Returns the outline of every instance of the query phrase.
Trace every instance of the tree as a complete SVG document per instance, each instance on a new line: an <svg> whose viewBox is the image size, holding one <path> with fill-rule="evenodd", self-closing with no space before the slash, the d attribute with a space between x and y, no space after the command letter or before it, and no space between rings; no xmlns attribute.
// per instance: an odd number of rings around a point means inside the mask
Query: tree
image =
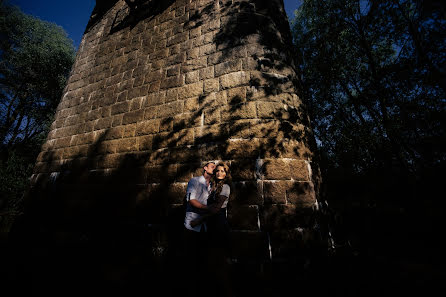
<svg viewBox="0 0 446 297"><path fill-rule="evenodd" d="M398 169L419 179L425 167L435 167L445 161L445 81L446 43L445 34L446 22L443 14L432 10L422 14L424 1L365 1L353 0L331 1L309 1L304 2L297 12L293 25L294 38L306 97L308 101L322 153L331 168L337 168L355 175L385 169Z"/></svg>
<svg viewBox="0 0 446 297"><path fill-rule="evenodd" d="M436 210L444 204L440 195L446 156L446 18L444 1L398 0L387 1L345 0L305 0L297 11L292 27L298 66L301 76L304 98L307 102L322 162L321 166L327 199L338 211L350 230L356 229L351 237L361 238L366 246L373 246L378 242L391 242L377 238L392 226L402 226L398 231L388 236L395 242L406 236L398 245L406 243L411 239L407 232L420 232L424 230L437 230L438 222L443 220Z"/></svg>
<svg viewBox="0 0 446 297"><path fill-rule="evenodd" d="M0 4L0 170L1 174L0 181L0 197L6 207L12 206L17 199L21 196L31 174L32 167L51 122L74 60L75 50L72 42L62 28L54 24L43 21L23 13L18 8L7 5L3 0Z"/></svg>

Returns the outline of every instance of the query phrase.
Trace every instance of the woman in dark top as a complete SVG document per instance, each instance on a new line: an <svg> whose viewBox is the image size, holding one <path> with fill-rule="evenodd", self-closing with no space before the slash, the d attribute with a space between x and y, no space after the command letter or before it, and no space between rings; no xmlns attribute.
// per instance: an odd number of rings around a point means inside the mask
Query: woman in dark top
<svg viewBox="0 0 446 297"><path fill-rule="evenodd" d="M210 271L212 274L211 280L215 283L210 287L216 289L215 295L211 294L213 296L232 296L232 286L229 271L230 251L229 253L230 241L230 228L227 219L227 206L229 199L231 187L230 188L231 180L230 169L228 165L224 163L217 164L211 181L212 189L207 202L208 213L204 215L200 218L191 222L191 226L202 223L203 219L206 222L209 246L208 251L208 260Z"/></svg>
<svg viewBox="0 0 446 297"><path fill-rule="evenodd" d="M227 236L230 230L227 218L227 206L229 199L231 188L230 189L231 178L229 166L224 163L219 163L214 170L214 174L211 180L211 192L207 201L207 213L198 219L191 222L191 227L206 221L207 231L211 236L214 239L220 242Z"/></svg>

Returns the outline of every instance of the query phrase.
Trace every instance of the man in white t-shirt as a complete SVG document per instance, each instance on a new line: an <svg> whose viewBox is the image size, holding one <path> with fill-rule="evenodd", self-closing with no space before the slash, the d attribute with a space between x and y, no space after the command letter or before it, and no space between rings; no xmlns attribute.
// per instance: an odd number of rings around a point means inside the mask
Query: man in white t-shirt
<svg viewBox="0 0 446 297"><path fill-rule="evenodd" d="M200 224L194 227L190 226L190 222L198 218L206 211L207 207L207 200L211 190L210 180L213 174L215 167L215 162L208 162L203 168L203 175L191 179L188 184L186 192L187 205L186 210L184 225L186 229L197 232L205 231L206 227L204 224Z"/></svg>
<svg viewBox="0 0 446 297"><path fill-rule="evenodd" d="M206 229L205 223L203 223L193 227L190 224L191 221L201 217L206 212L207 206L207 200L211 190L211 186L210 181L216 166L214 162L207 162L203 168L203 173L201 176L192 178L189 182L187 187L186 194L187 203L184 224L185 227L184 232L185 256L185 268L188 272L191 278L201 275L205 278L207 274L205 265L207 256L206 241L205 233ZM205 286L192 286L187 283L185 290L186 296L205 296Z"/></svg>

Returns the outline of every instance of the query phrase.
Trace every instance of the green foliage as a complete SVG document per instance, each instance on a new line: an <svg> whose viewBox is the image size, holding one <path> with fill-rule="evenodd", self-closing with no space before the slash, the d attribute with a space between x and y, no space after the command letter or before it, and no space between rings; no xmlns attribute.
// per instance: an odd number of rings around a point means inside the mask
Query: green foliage
<svg viewBox="0 0 446 297"><path fill-rule="evenodd" d="M28 158L19 155L15 152L11 152L8 157L5 161L0 161L0 195L3 197L13 197L17 198L7 202L9 203L8 208L14 210L19 209L19 205L18 205L21 201L21 197L23 193L23 189L25 189L31 176L34 163Z"/></svg>
<svg viewBox="0 0 446 297"><path fill-rule="evenodd" d="M361 1L357 0L317 1L309 0L304 2L297 12L293 25L293 32L306 94L314 123L315 132L323 155L331 168L341 168L355 174L364 173L374 169L396 168L417 175L422 168L436 166L445 160L445 81L446 44L445 37L446 21L441 13L421 14L422 1Z"/></svg>
<svg viewBox="0 0 446 297"><path fill-rule="evenodd" d="M343 220L346 232L343 236L363 243L366 248L377 247L378 237L389 231L386 244L398 246L407 232L415 233L424 230L436 230L441 216L438 211L444 203L438 194L441 189L446 153L446 70L446 6L443 1L399 0L386 1L346 0L305 0L296 13L292 30L303 87L320 153L325 197ZM395 233L391 226L400 226Z"/></svg>
<svg viewBox="0 0 446 297"><path fill-rule="evenodd" d="M0 139L1 143L8 145L32 139L42 133L50 120L59 100L74 58L75 51L71 41L61 27L55 25L24 14L16 8L2 4L0 12L0 106L0 118L1 122Z"/></svg>
<svg viewBox="0 0 446 297"><path fill-rule="evenodd" d="M7 5L3 0L0 4L0 145L1 199L7 208L13 207L22 194L27 183L41 144L45 137L66 83L67 78L74 60L75 52L72 42L62 28L52 23L46 22L25 14L17 8Z"/></svg>

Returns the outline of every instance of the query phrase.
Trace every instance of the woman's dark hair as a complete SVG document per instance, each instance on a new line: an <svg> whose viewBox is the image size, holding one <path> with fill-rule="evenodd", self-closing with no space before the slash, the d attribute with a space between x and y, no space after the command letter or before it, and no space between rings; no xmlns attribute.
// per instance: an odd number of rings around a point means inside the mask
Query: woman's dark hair
<svg viewBox="0 0 446 297"><path fill-rule="evenodd" d="M226 175L224 179L222 180L218 180L215 173L212 177L212 191L214 191L218 194L221 192L224 184L228 184L230 187L232 180L232 179L229 166L225 163L224 162L220 162L216 165L215 169L216 171L218 167L223 167L225 171Z"/></svg>

